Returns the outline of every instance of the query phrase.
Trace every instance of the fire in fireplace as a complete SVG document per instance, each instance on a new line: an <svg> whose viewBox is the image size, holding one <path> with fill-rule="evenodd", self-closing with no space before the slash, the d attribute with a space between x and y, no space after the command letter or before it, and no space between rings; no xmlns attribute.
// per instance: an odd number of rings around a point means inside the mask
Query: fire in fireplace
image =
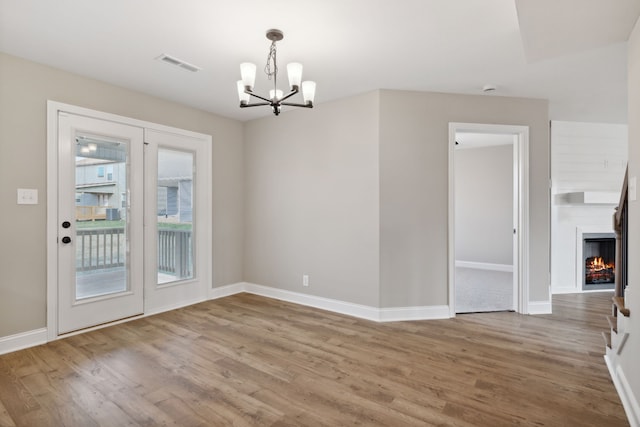
<svg viewBox="0 0 640 427"><path fill-rule="evenodd" d="M585 260L584 267L584 279L583 290L613 289L615 285L615 236L613 233L585 233L583 236L583 256Z"/></svg>

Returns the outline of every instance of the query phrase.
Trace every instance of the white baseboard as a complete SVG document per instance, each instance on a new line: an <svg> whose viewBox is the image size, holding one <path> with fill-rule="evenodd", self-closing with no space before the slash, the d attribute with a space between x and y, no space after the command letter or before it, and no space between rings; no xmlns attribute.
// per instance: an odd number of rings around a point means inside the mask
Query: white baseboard
<svg viewBox="0 0 640 427"><path fill-rule="evenodd" d="M442 305L438 306L427 306L407 307L379 308L379 322L404 321L423 320L446 319L451 318L450 309L448 305Z"/></svg>
<svg viewBox="0 0 640 427"><path fill-rule="evenodd" d="M553 287L552 285L551 290L552 294L567 294L582 293L582 290L575 287Z"/></svg>
<svg viewBox="0 0 640 427"><path fill-rule="evenodd" d="M382 322L451 318L448 306L428 306L406 307L379 308L311 295L289 291L271 287L250 283L239 283L213 289L212 299L218 298L244 292L325 310L373 321Z"/></svg>
<svg viewBox="0 0 640 427"><path fill-rule="evenodd" d="M289 291L271 287L249 283L245 283L245 292L307 306L374 321L379 321L379 316L378 309L373 307L321 297Z"/></svg>
<svg viewBox="0 0 640 427"><path fill-rule="evenodd" d="M552 314L552 303L549 301L528 301L528 314L533 315L548 314Z"/></svg>
<svg viewBox="0 0 640 427"><path fill-rule="evenodd" d="M464 268L468 268L486 270L506 272L510 272L513 273L514 269L513 265L486 263L466 261L456 260L455 263L455 267Z"/></svg>
<svg viewBox="0 0 640 427"><path fill-rule="evenodd" d="M209 299L216 299L237 294L245 291L245 282L236 283L219 287L209 289Z"/></svg>
<svg viewBox="0 0 640 427"><path fill-rule="evenodd" d="M614 367L611 358L605 354L604 358L611 377L617 392L619 396L631 427L640 427L640 405L628 382L620 364Z"/></svg>
<svg viewBox="0 0 640 427"><path fill-rule="evenodd" d="M39 345L47 342L47 328L42 328L0 338L0 355Z"/></svg>

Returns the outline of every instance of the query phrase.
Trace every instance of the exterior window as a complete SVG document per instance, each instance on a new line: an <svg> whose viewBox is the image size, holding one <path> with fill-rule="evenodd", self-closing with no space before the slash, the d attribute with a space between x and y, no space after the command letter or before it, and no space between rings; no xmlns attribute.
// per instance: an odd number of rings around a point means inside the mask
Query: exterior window
<svg viewBox="0 0 640 427"><path fill-rule="evenodd" d="M113 166L111 165L109 166L107 166L107 181L113 181Z"/></svg>
<svg viewBox="0 0 640 427"><path fill-rule="evenodd" d="M81 201L82 193L76 193L75 196L76 203L80 203Z"/></svg>
<svg viewBox="0 0 640 427"><path fill-rule="evenodd" d="M104 166L98 166L97 169L97 177L102 178L105 176L105 170Z"/></svg>

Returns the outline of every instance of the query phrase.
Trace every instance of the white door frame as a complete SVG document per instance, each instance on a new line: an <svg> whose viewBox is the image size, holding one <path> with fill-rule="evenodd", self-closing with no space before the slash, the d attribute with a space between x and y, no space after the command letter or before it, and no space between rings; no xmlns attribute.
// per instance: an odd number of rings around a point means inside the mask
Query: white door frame
<svg viewBox="0 0 640 427"><path fill-rule="evenodd" d="M205 158L211 166L211 136L167 126L85 108L49 100L47 104L47 254L47 341L52 341L58 339L58 263L57 254L58 222L57 218L58 208L58 112L64 112L84 116L170 133L196 138L205 139L207 143ZM200 255L204 261L200 260L198 268L202 283L207 289L202 293L204 301L210 289L212 274L211 256L212 252L212 232L210 219L204 217L198 224L198 234L203 237L203 246ZM206 212L212 212L212 202L211 191L206 192L205 197L201 198L200 202L206 208ZM90 328L84 329L79 333L145 316L150 314L146 310L143 315ZM212 183L211 167L199 171L205 183ZM64 336L74 335L73 332ZM183 304L176 303L175 307ZM192 303L197 301L188 301Z"/></svg>
<svg viewBox="0 0 640 427"><path fill-rule="evenodd" d="M514 171L514 178L517 184L517 191L515 195L514 219L516 235L514 243L514 268L516 272L517 286L517 302L514 308L519 313L528 314L529 292L529 253L528 249L529 235L529 181L528 177L529 165L528 150L529 126L481 124L475 123L462 123L450 122L449 127L448 154L449 158L448 223L448 269L449 303L450 317L456 317L455 306L455 194L454 190L455 168L454 156L455 138L457 132L465 132L514 135L514 157L517 161L517 171Z"/></svg>

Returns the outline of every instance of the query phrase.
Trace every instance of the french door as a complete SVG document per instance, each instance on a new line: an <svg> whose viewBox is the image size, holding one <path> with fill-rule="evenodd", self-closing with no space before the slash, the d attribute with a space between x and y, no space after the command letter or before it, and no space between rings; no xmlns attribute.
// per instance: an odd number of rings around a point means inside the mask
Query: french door
<svg viewBox="0 0 640 427"><path fill-rule="evenodd" d="M58 254L58 333L62 334L143 313L143 128L61 112L58 118Z"/></svg>
<svg viewBox="0 0 640 427"><path fill-rule="evenodd" d="M211 136L49 101L48 208L48 335L50 340L62 335L135 316L152 314L206 300L210 288L212 240L211 231Z"/></svg>

